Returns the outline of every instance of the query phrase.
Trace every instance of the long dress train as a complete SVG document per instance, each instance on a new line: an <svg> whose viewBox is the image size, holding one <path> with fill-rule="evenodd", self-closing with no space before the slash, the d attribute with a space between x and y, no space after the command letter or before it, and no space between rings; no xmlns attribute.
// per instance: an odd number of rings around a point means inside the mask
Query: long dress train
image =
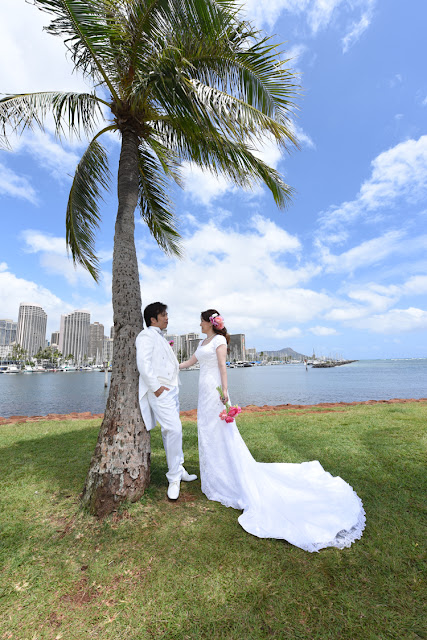
<svg viewBox="0 0 427 640"><path fill-rule="evenodd" d="M226 343L224 336L217 335L204 346L200 343L195 353L200 365L198 409L198 432L201 484L203 493L210 499L243 511L238 520L241 526L248 532L258 537L283 539L304 550L314 552L326 547L345 548L362 536L365 525L365 514L361 500L345 481L326 472L318 461L299 463L259 463L254 460L238 430L236 423L226 423L218 417L223 407L216 389L221 383L216 352L218 346Z"/></svg>

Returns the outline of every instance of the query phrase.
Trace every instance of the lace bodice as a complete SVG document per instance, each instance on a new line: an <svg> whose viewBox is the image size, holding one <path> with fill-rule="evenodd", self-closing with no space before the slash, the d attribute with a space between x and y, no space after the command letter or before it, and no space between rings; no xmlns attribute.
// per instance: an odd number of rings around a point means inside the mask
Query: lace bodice
<svg viewBox="0 0 427 640"><path fill-rule="evenodd" d="M203 341L200 342L196 350L195 355L199 362L201 375L206 369L218 369L218 363L216 350L220 345L227 344L225 337L221 335L215 335L207 344L203 345Z"/></svg>

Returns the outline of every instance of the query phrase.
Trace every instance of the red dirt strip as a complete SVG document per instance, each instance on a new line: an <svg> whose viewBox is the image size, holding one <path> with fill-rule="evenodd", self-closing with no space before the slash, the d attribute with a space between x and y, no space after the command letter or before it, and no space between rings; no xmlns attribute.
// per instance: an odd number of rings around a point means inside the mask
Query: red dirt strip
<svg viewBox="0 0 427 640"><path fill-rule="evenodd" d="M243 412L247 414L259 413L263 414L293 410L297 410L309 413L318 412L312 410L323 410L319 412L334 411L348 406L365 405L408 403L427 403L427 398L413 399L399 399L396 398L387 400L377 400L331 403L322 403L310 405L293 404L271 405L265 405L261 406L251 405L242 408ZM73 412L68 414L49 414L46 416L21 416L17 415L6 418L0 416L0 425L56 420L60 421L69 420L80 420L99 419L103 418L103 413L94 414L90 412ZM197 417L197 409L186 411L180 413L182 419L189 421L196 421Z"/></svg>

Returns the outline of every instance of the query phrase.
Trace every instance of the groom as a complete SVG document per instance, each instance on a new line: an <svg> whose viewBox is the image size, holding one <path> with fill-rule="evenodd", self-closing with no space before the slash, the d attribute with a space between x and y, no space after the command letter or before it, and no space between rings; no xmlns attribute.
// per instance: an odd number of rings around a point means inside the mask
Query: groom
<svg viewBox="0 0 427 640"><path fill-rule="evenodd" d="M136 339L137 365L139 372L139 399L141 411L147 430L151 430L158 420L161 427L162 436L168 467L167 477L169 484L167 494L170 500L176 500L179 495L181 480L186 481L196 480L197 476L188 474L183 466L184 458L182 448L182 427L179 415L179 398L178 383L179 363L170 345L161 333L168 327L168 319L167 306L160 302L154 302L146 307L144 311L144 318L147 328L139 333Z"/></svg>

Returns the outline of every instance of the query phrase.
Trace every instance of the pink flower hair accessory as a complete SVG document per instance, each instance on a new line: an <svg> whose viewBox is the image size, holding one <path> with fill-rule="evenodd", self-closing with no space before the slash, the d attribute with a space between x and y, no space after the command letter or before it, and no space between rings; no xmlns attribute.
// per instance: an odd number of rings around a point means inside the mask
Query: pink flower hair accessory
<svg viewBox="0 0 427 640"><path fill-rule="evenodd" d="M220 330L224 328L224 318L217 313L213 313L209 318L210 323L216 328Z"/></svg>

